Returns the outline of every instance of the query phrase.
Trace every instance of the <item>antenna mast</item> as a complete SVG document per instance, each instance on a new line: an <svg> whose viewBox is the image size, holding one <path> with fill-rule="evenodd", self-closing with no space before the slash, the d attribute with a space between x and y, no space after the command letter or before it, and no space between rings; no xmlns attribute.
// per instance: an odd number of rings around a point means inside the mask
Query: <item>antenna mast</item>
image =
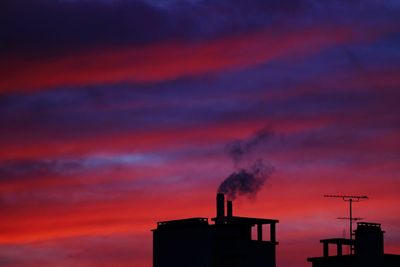
<svg viewBox="0 0 400 267"><path fill-rule="evenodd" d="M353 224L353 221L359 220L362 218L353 218L352 205L353 202L358 202L362 200L363 199L368 199L368 197L366 196L362 196L344 195L324 195L324 197L331 198L342 198L344 202L349 202L349 217L344 217L346 218L340 217L337 219L347 219L349 220L350 236L350 240L352 240L354 235L353 232L352 228ZM351 245L351 253L353 253L353 245Z"/></svg>

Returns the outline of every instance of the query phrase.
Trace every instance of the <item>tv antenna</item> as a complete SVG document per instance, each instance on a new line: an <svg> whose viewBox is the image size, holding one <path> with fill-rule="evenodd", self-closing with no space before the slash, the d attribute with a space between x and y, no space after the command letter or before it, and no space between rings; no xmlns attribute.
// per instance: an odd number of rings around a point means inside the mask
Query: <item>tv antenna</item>
<svg viewBox="0 0 400 267"><path fill-rule="evenodd" d="M353 202L359 202L364 199L368 199L368 197L366 196L362 196L344 195L324 195L324 197L331 198L342 198L343 201L348 202L349 202L349 217L339 217L336 219L345 219L349 220L349 225L350 231L349 235L351 241L353 238L353 221L361 220L363 218L354 218L353 215L352 206ZM351 252L353 252L353 247L351 244Z"/></svg>
<svg viewBox="0 0 400 267"><path fill-rule="evenodd" d="M363 220L365 218L354 217L356 218L352 218L353 221ZM350 220L350 218L348 217L338 217L335 219L339 219Z"/></svg>

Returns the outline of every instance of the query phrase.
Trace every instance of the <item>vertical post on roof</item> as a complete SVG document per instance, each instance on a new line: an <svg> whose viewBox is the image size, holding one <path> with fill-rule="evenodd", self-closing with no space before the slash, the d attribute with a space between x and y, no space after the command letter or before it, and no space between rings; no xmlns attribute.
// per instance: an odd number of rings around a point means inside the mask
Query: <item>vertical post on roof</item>
<svg viewBox="0 0 400 267"><path fill-rule="evenodd" d="M257 225L257 231L258 241L262 241L263 240L262 233L262 224L260 223L258 224Z"/></svg>

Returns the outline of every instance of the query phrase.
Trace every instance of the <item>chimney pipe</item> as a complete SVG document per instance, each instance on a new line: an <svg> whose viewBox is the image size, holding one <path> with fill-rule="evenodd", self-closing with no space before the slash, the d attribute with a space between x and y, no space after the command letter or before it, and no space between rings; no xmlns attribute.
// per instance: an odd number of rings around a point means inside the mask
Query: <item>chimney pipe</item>
<svg viewBox="0 0 400 267"><path fill-rule="evenodd" d="M225 214L225 198L223 193L217 193L216 201L217 207L216 206L217 212L217 218L224 218Z"/></svg>
<svg viewBox="0 0 400 267"><path fill-rule="evenodd" d="M233 205L232 201L228 200L230 201L227 201L227 217L232 217L233 215Z"/></svg>

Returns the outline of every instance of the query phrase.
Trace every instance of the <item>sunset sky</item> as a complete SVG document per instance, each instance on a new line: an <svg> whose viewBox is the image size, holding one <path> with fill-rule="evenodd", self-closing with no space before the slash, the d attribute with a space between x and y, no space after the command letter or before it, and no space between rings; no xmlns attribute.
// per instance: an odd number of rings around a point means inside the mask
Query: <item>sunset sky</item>
<svg viewBox="0 0 400 267"><path fill-rule="evenodd" d="M348 216L348 204L339 199L322 198L324 194L368 195L370 199L354 204L354 215L367 221L381 223L385 234L385 252L400 254L400 4L398 0L339 0L335 1L299 0L217 0L136 0L115 1L109 0L1 0L0 5L0 267L152 267L152 230L158 221L190 217L215 217L215 195L221 182L232 173L260 158L275 169L257 195L239 197L234 203L234 214L277 219L278 267L307 267L306 257L322 255L319 239L348 236L348 222L335 218ZM248 151L238 165L229 154L230 144L250 142L261 131L268 131L268 136Z"/></svg>

